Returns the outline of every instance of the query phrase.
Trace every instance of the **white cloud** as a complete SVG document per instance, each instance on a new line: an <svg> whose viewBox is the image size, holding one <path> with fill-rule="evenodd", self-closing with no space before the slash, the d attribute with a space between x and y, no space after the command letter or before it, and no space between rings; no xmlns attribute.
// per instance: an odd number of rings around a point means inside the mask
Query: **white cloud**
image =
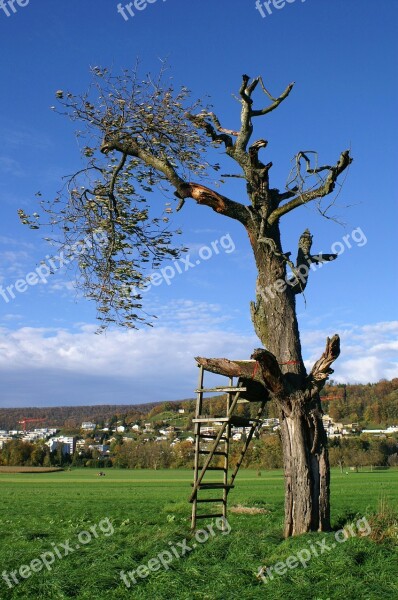
<svg viewBox="0 0 398 600"><path fill-rule="evenodd" d="M226 330L227 321L220 306L186 300L163 307L162 327L146 328L138 331L113 330L98 336L94 325L78 325L75 330L24 327L14 330L4 328L0 330L0 367L3 384L3 406L103 403L133 403L192 397L197 375L195 356L247 358L259 343L254 335ZM398 375L398 366L396 334L398 330L398 322L348 327L342 334L342 355L336 362L333 378L339 381L362 382L376 381L384 377L391 378ZM328 331L303 332L303 346L309 369L323 351Z"/></svg>
<svg viewBox="0 0 398 600"><path fill-rule="evenodd" d="M160 327L136 330L113 330L101 335L95 335L96 327L92 325L80 325L74 332L59 328L40 328L24 327L16 330L0 329L0 366L3 382L3 406L34 405L102 403L132 403L191 397L196 384L197 372L194 357L198 355L207 356L248 357L256 343L254 336L225 331L223 325L225 318L217 305L181 301L163 308L165 324ZM48 380L53 381L49 387Z"/></svg>
<svg viewBox="0 0 398 600"><path fill-rule="evenodd" d="M367 325L351 325L339 332L341 340L341 354L334 366L335 372L332 379L342 382L359 382L363 383L372 382L385 378L390 379L398 376L398 320ZM326 339L330 332L318 330L303 333L302 340L308 359L306 363L307 368L311 367L313 362L318 358L323 351Z"/></svg>

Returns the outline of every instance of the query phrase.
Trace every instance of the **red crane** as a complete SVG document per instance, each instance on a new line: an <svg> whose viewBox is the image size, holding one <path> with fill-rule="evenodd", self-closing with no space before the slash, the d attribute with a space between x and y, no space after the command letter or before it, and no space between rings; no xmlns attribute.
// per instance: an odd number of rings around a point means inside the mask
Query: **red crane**
<svg viewBox="0 0 398 600"><path fill-rule="evenodd" d="M42 422L46 420L47 419L41 418L42 419L28 418L24 418L23 420L19 421L18 420L18 424L23 424L23 430L25 433L26 429L26 425L27 423L36 422Z"/></svg>

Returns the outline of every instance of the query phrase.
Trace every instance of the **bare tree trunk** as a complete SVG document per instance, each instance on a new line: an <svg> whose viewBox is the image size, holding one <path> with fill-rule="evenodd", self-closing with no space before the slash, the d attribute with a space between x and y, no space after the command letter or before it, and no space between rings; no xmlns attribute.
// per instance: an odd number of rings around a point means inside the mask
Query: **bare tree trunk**
<svg viewBox="0 0 398 600"><path fill-rule="evenodd" d="M285 537L311 531L326 531L330 529L329 464L326 440L322 443L318 443L318 447L315 453L310 452L316 435L311 420L308 416L298 414L293 416L283 416L281 424L282 445L283 449L285 478Z"/></svg>
<svg viewBox="0 0 398 600"><path fill-rule="evenodd" d="M285 485L285 537L310 531L330 530L330 483L327 439L321 416L321 407L318 393L309 399L306 395L307 374L303 363L296 312L294 286L286 284L286 261L283 257L278 230L274 227L273 232L267 232L267 242L259 242L256 234L250 236L257 264L258 272L256 295L256 302L252 303L251 310L255 331L266 349L275 356L286 385L282 396L274 396L280 411L281 432L284 463Z"/></svg>

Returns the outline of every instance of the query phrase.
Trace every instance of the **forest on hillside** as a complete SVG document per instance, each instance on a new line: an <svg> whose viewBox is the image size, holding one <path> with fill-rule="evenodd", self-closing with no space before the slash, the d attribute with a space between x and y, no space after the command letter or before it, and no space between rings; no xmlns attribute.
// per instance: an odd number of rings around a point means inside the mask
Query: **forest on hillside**
<svg viewBox="0 0 398 600"><path fill-rule="evenodd" d="M175 412L184 407L187 426L194 411L195 404L192 399L177 401L157 402L135 405L115 405L69 406L34 408L0 408L0 429L8 430L23 428L18 422L26 418L43 419L43 421L31 423L29 429L36 427L56 427L62 429L71 430L79 428L83 421L92 421L103 427L108 422L124 421L128 424L147 418L155 419L166 411ZM321 396L329 399L322 402L324 412L330 415L333 420L346 423L357 422L364 427L398 425L398 377L390 381L382 380L376 383L362 384L337 384L333 381L325 387ZM225 409L225 399L221 396L206 399L205 408L209 414L222 414ZM265 416L278 417L277 409L271 401L267 406ZM257 410L254 405L240 405L239 412L245 414Z"/></svg>
<svg viewBox="0 0 398 600"><path fill-rule="evenodd" d="M334 396L339 398L323 402L324 411L330 415L335 421L352 422L358 422L364 425L391 425L398 424L398 378L395 378L390 381L382 380L376 383L362 384L352 384L346 386L346 395L344 398L344 385L335 385L333 381L325 387L321 396L332 397Z"/></svg>
<svg viewBox="0 0 398 600"><path fill-rule="evenodd" d="M54 427L62 429L72 429L79 428L82 422L89 421L99 424L105 423L116 417L116 420L124 418L127 414L134 419L139 419L152 410L156 403L151 403L135 405L115 405L71 406L59 406L35 408L0 408L0 430L7 430L22 429L22 425L17 422L27 419L40 419L40 422L27 423L27 429L33 429L36 427Z"/></svg>

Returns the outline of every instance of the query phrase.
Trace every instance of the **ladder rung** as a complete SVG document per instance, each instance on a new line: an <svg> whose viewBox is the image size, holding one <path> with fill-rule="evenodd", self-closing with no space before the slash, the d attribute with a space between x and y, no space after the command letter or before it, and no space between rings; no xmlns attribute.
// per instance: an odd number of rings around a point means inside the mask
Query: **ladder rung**
<svg viewBox="0 0 398 600"><path fill-rule="evenodd" d="M248 390L244 387L216 387L212 388L200 388L195 390L195 393L212 392L244 392Z"/></svg>
<svg viewBox="0 0 398 600"><path fill-rule="evenodd" d="M197 515L196 514L196 519L214 518L222 517L224 516L223 513L213 513L215 514Z"/></svg>
<svg viewBox="0 0 398 600"><path fill-rule="evenodd" d="M234 488L234 485L219 483L215 482L213 483L203 483L199 484L198 488L201 489L229 489ZM192 487L196 484L192 483L191 485Z"/></svg>
<svg viewBox="0 0 398 600"><path fill-rule="evenodd" d="M227 417L199 417L197 418L192 419L193 424L194 423L198 423L217 422L227 422L231 419Z"/></svg>
<svg viewBox="0 0 398 600"><path fill-rule="evenodd" d="M230 423L235 426L238 427L247 427L251 426L254 422L258 421L257 422L261 421L260 419L250 418L241 417L237 416L232 416L230 419Z"/></svg>
<svg viewBox="0 0 398 600"><path fill-rule="evenodd" d="M207 455L211 454L217 456L228 456L228 453L223 451L214 451L214 452L210 450L199 450L199 454Z"/></svg>
<svg viewBox="0 0 398 600"><path fill-rule="evenodd" d="M206 470L215 471L227 471L228 469L224 467L208 466ZM201 471L202 467L200 466L198 466L198 470ZM192 467L192 469L195 469L195 467Z"/></svg>
<svg viewBox="0 0 398 600"><path fill-rule="evenodd" d="M196 499L196 502L199 503L223 503L225 502L223 498L219 499L215 498L207 498L205 499Z"/></svg>
<svg viewBox="0 0 398 600"><path fill-rule="evenodd" d="M198 423L217 422L224 423L226 422L236 426L250 426L254 422L260 422L262 419L252 418L248 418L236 416L229 417L200 417L192 419L192 423Z"/></svg>

